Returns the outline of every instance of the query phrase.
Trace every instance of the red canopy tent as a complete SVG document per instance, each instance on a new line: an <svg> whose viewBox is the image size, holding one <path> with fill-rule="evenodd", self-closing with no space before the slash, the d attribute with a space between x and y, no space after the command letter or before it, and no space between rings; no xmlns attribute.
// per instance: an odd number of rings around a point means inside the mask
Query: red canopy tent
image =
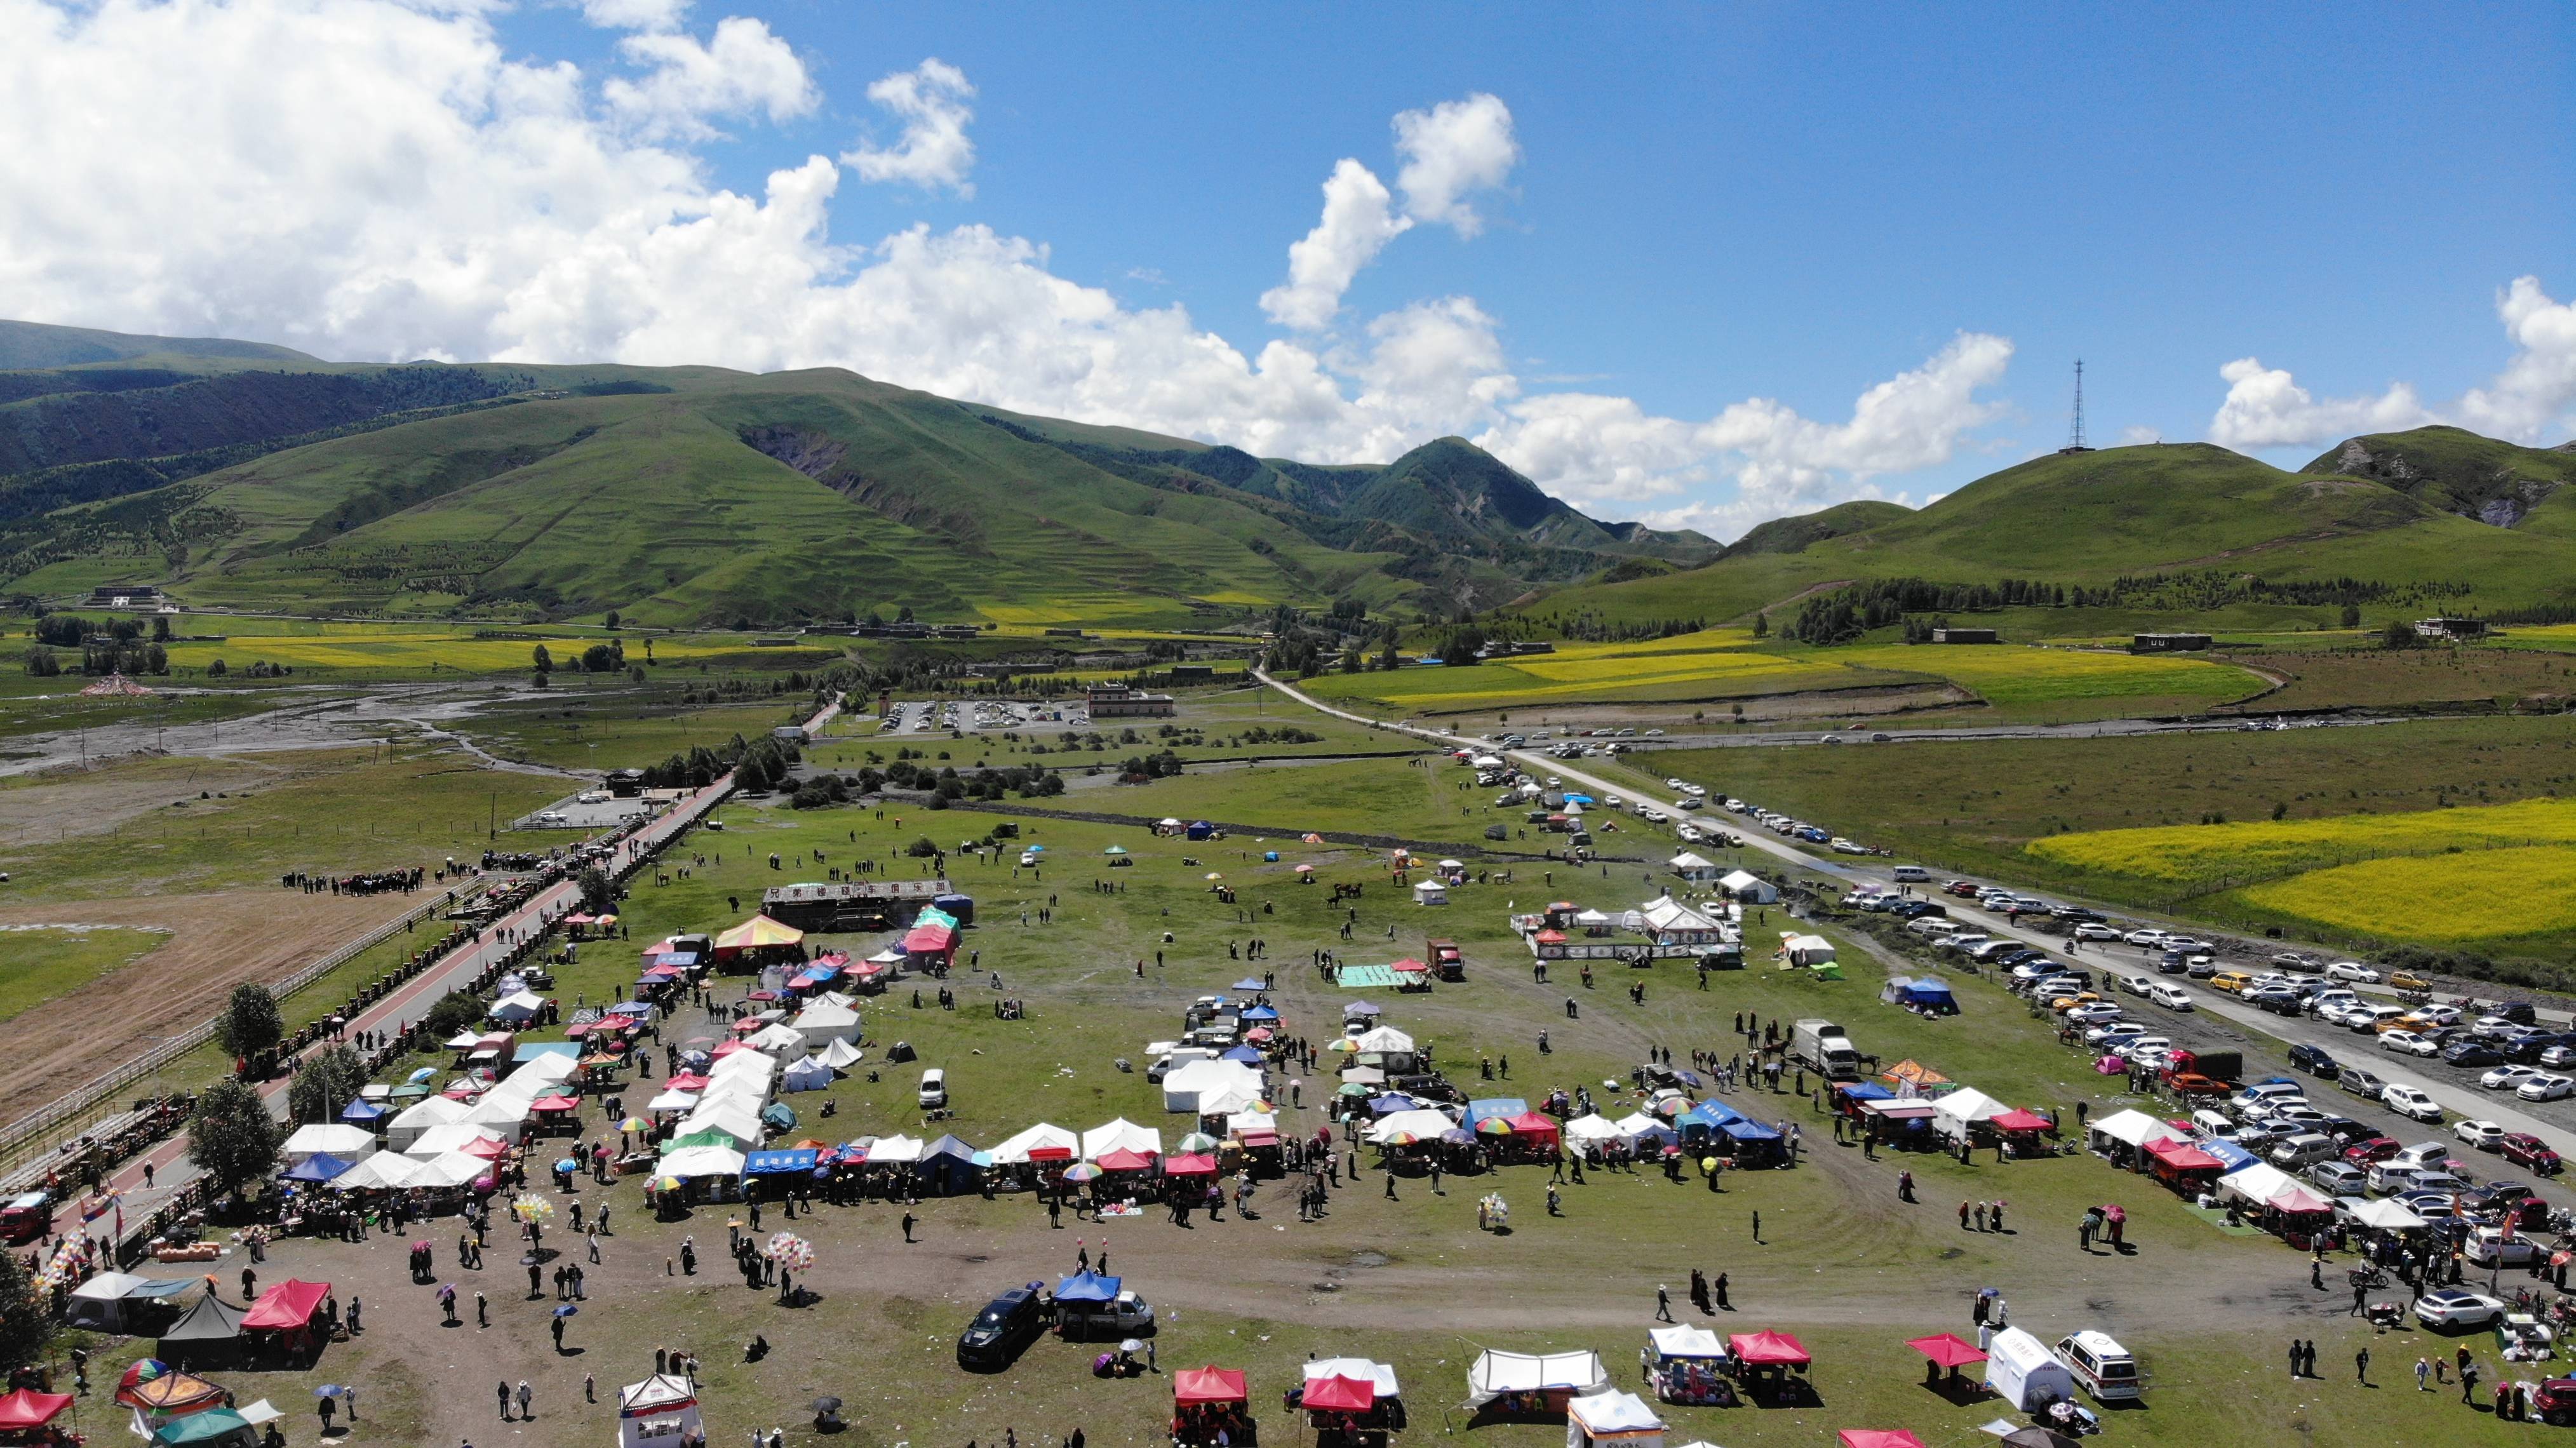
<svg viewBox="0 0 2576 1448"><path fill-rule="evenodd" d="M2145 1149L2148 1155L2167 1166L2179 1171L2222 1169L2225 1164L2221 1159L2192 1144L2166 1139L2160 1139L2148 1144Z"/></svg>
<svg viewBox="0 0 2576 1448"><path fill-rule="evenodd" d="M1309 1381L1305 1386L1300 1406L1311 1412L1367 1413L1374 1408L1376 1395L1374 1382L1336 1375Z"/></svg>
<svg viewBox="0 0 2576 1448"><path fill-rule="evenodd" d="M576 1098L562 1095L548 1095L534 1100L530 1105L531 1112L540 1113L556 1113L577 1111L580 1104Z"/></svg>
<svg viewBox="0 0 2576 1448"><path fill-rule="evenodd" d="M1838 1433L1839 1448L1927 1448L1917 1436L1906 1430L1885 1430L1847 1429Z"/></svg>
<svg viewBox="0 0 2576 1448"><path fill-rule="evenodd" d="M1943 1333L1931 1336L1909 1340L1907 1345L1922 1353L1940 1368L1953 1369L1986 1361L1988 1354L1953 1334Z"/></svg>
<svg viewBox="0 0 2576 1448"><path fill-rule="evenodd" d="M1995 1130L2003 1132L2051 1131L2055 1125L2047 1118L2026 1110L2014 1109L1989 1119L1985 1124Z"/></svg>
<svg viewBox="0 0 2576 1448"><path fill-rule="evenodd" d="M1173 1378L1176 1404L1185 1405L1208 1403L1248 1403L1248 1384L1245 1372L1208 1367L1198 1369L1180 1369Z"/></svg>
<svg viewBox="0 0 2576 1448"><path fill-rule="evenodd" d="M74 1401L73 1395L40 1393L29 1389L19 1389L0 1397L0 1431L27 1431L43 1427L71 1407Z"/></svg>
<svg viewBox="0 0 2576 1448"><path fill-rule="evenodd" d="M1165 1175L1213 1175L1217 1170L1217 1162L1213 1157L1202 1154L1187 1154L1166 1158L1164 1164ZM1102 1165L1107 1168L1108 1158L1102 1158Z"/></svg>
<svg viewBox="0 0 2576 1448"><path fill-rule="evenodd" d="M267 1330L281 1332L294 1344L309 1344L315 1328L314 1319L331 1291L330 1284L289 1279L268 1288L244 1315L240 1324L245 1331Z"/></svg>
<svg viewBox="0 0 2576 1448"><path fill-rule="evenodd" d="M1756 1365L1808 1365L1812 1357L1794 1335L1765 1330L1757 1333L1731 1335L1728 1340L1730 1352L1739 1362Z"/></svg>
<svg viewBox="0 0 2576 1448"><path fill-rule="evenodd" d="M1122 1148L1106 1154L1096 1160L1095 1165L1104 1171L1129 1171L1144 1170L1152 1165L1153 1158L1132 1149Z"/></svg>
<svg viewBox="0 0 2576 1448"><path fill-rule="evenodd" d="M1553 1141L1560 1136L1560 1129L1555 1121L1536 1112L1525 1112L1508 1119L1508 1125L1513 1134Z"/></svg>

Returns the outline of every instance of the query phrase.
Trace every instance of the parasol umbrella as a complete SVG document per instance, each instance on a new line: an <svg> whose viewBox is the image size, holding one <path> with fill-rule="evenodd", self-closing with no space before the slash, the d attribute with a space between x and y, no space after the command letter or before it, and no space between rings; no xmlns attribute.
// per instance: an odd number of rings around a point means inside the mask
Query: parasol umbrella
<svg viewBox="0 0 2576 1448"><path fill-rule="evenodd" d="M1394 1146L1408 1146L1419 1143L1420 1139L1416 1134L1409 1132L1395 1132L1383 1138L1381 1145Z"/></svg>
<svg viewBox="0 0 2576 1448"><path fill-rule="evenodd" d="M1123 1339L1119 1345L1119 1351L1126 1353L1136 1353L1144 1350L1144 1345L1140 1339L1132 1338Z"/></svg>
<svg viewBox="0 0 2576 1448"><path fill-rule="evenodd" d="M1209 881L1218 881L1223 879L1222 873L1211 871L1206 874L1203 878Z"/></svg>
<svg viewBox="0 0 2576 1448"><path fill-rule="evenodd" d="M652 1122L641 1116L631 1116L618 1124L618 1129L623 1132L644 1132L652 1129Z"/></svg>
<svg viewBox="0 0 2576 1448"><path fill-rule="evenodd" d="M1192 1132L1183 1136L1177 1143L1177 1151L1182 1154L1188 1154L1213 1151L1219 1147L1220 1143L1215 1137L1203 1132Z"/></svg>
<svg viewBox="0 0 2576 1448"><path fill-rule="evenodd" d="M813 1411L818 1415L829 1415L838 1413L843 1408L843 1400L836 1396L827 1395L816 1398L812 1404Z"/></svg>
<svg viewBox="0 0 2576 1448"><path fill-rule="evenodd" d="M1316 867L1311 864L1302 863L1294 866L1294 873L1309 874L1315 873Z"/></svg>
<svg viewBox="0 0 2576 1448"><path fill-rule="evenodd" d="M680 1178L666 1175L657 1179L654 1183L656 1190L667 1192L680 1190L683 1184Z"/></svg>
<svg viewBox="0 0 2576 1448"><path fill-rule="evenodd" d="M1100 1174L1099 1168L1089 1163L1079 1163L1066 1170L1063 1174L1063 1180L1075 1182L1086 1182L1096 1179Z"/></svg>
<svg viewBox="0 0 2576 1448"><path fill-rule="evenodd" d="M544 1259L534 1252L522 1255L517 1265L526 1266L541 1265Z"/></svg>
<svg viewBox="0 0 2576 1448"><path fill-rule="evenodd" d="M580 1163L576 1158L566 1157L557 1160L554 1165L555 1170L561 1172L570 1172L580 1170Z"/></svg>
<svg viewBox="0 0 2576 1448"><path fill-rule="evenodd" d="M1474 1131L1479 1134L1510 1135L1512 1130L1509 1120L1499 1117L1487 1117L1477 1122Z"/></svg>
<svg viewBox="0 0 2576 1448"><path fill-rule="evenodd" d="M416 1084L432 1079L437 1073L437 1069L433 1067L422 1067L414 1070L407 1078L408 1082Z"/></svg>
<svg viewBox="0 0 2576 1448"><path fill-rule="evenodd" d="M553 1316L560 1318L566 1318L577 1315L578 1308L570 1304L565 1304L554 1309Z"/></svg>
<svg viewBox="0 0 2576 1448"><path fill-rule="evenodd" d="M348 1391L343 1385L325 1384L316 1387L313 1391L315 1398L336 1398Z"/></svg>

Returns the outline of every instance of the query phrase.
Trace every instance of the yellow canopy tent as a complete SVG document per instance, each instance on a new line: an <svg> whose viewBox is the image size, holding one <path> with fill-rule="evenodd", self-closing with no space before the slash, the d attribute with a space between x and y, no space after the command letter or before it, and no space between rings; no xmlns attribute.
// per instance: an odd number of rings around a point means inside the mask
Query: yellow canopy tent
<svg viewBox="0 0 2576 1448"><path fill-rule="evenodd" d="M716 950L725 951L797 945L804 939L804 933L764 915L756 915L741 925L716 936Z"/></svg>
<svg viewBox="0 0 2576 1448"><path fill-rule="evenodd" d="M1882 1079L1897 1085L1912 1085L1918 1088L1951 1084L1948 1078L1908 1058L1883 1074Z"/></svg>

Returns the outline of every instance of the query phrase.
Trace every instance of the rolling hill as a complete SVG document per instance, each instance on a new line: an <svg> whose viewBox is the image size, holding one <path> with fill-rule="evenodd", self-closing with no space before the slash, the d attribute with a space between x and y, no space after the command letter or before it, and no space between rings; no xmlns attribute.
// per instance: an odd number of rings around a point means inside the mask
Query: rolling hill
<svg viewBox="0 0 2576 1448"><path fill-rule="evenodd" d="M0 378L0 588L54 597L110 580L159 582L189 603L428 616L463 610L564 618L618 609L640 622L782 625L912 609L923 621L1151 627L1226 621L1282 603L1313 609L1343 599L1396 613L1445 618L1638 560L1691 564L1718 554L1710 539L1591 521L1467 443L1443 438L1382 467L1321 467L1127 430L1003 414L829 369L755 376L718 369L325 363L259 344L198 343L6 324L0 345L27 364Z"/></svg>
<svg viewBox="0 0 2576 1448"><path fill-rule="evenodd" d="M2209 444L2160 444L2040 457L1982 478L1917 511L1861 502L1762 525L1709 564L1639 579L1564 589L1533 609L1617 621L1680 617L1737 620L1840 583L1909 577L1967 585L2019 578L2139 600L2128 613L2203 617L2247 627L2332 622L2334 607L2278 614L2264 600L2357 580L2347 595L2385 599L2389 610L2430 606L2482 611L2576 602L2576 491L2558 485L2576 474L2576 453L2518 448L2445 427L2349 441L2295 474ZM2142 584L2156 575L2189 576L2192 586Z"/></svg>

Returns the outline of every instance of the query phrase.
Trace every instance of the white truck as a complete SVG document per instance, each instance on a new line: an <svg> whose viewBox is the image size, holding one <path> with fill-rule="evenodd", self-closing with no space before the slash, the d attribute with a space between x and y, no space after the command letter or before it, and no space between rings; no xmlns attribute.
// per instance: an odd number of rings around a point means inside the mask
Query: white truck
<svg viewBox="0 0 2576 1448"><path fill-rule="evenodd" d="M1807 1018L1794 1022L1790 1054L1794 1061L1833 1080L1855 1080L1860 1077L1858 1054L1842 1028L1833 1022L1820 1018Z"/></svg>

